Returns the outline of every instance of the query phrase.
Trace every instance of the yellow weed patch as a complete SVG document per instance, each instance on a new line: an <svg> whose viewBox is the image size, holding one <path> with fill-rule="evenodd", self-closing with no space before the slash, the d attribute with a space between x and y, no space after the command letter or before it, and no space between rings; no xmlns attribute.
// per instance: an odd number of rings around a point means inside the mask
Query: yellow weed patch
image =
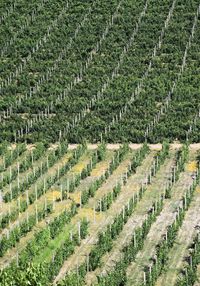
<svg viewBox="0 0 200 286"><path fill-rule="evenodd" d="M101 220L103 216L101 213L95 211L94 213L94 209L88 208L83 208L79 210L79 215L80 219L87 218L89 221L94 222L95 219L96 222Z"/></svg>
<svg viewBox="0 0 200 286"><path fill-rule="evenodd" d="M197 169L197 162L196 161L192 161L188 163L186 167L186 170L190 172L195 172Z"/></svg>
<svg viewBox="0 0 200 286"><path fill-rule="evenodd" d="M81 192L78 192L74 193L70 193L69 196L72 200L74 200L75 203L80 204Z"/></svg>
<svg viewBox="0 0 200 286"><path fill-rule="evenodd" d="M47 197L46 195L47 199L51 200L55 199L54 200L61 198L61 192L56 190L52 190L51 192L47 193Z"/></svg>
<svg viewBox="0 0 200 286"><path fill-rule="evenodd" d="M98 177L102 175L107 168L108 167L108 163L106 162L104 162L100 165L99 163L98 167L94 168L91 173L91 176L96 176Z"/></svg>
<svg viewBox="0 0 200 286"><path fill-rule="evenodd" d="M83 162L81 162L79 163L72 168L71 171L75 173L79 173L84 169L85 165Z"/></svg>
<svg viewBox="0 0 200 286"><path fill-rule="evenodd" d="M71 156L71 154L66 154L60 161L59 159L59 163L63 163L62 164L67 162Z"/></svg>
<svg viewBox="0 0 200 286"><path fill-rule="evenodd" d="M200 187L197 187L196 191L200 193Z"/></svg>

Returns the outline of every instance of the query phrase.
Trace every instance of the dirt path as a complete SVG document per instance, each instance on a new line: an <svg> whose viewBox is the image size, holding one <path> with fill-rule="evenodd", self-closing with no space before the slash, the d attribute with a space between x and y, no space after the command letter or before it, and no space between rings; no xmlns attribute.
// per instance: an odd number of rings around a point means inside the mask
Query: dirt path
<svg viewBox="0 0 200 286"><path fill-rule="evenodd" d="M110 150L114 150L119 149L119 148L122 144L117 143L115 144L107 144L107 149ZM162 147L162 143L157 143L159 144L148 144L151 150L160 150ZM180 149L182 145L182 143L175 142L170 144L171 149ZM129 145L131 149L136 150L140 148L141 148L142 144L130 143ZM195 144L190 144L190 149L193 150L199 150L200 148L200 143L193 143ZM95 149L98 147L98 144L88 144L88 149L94 150ZM73 149L77 148L78 144L69 144L69 149Z"/></svg>

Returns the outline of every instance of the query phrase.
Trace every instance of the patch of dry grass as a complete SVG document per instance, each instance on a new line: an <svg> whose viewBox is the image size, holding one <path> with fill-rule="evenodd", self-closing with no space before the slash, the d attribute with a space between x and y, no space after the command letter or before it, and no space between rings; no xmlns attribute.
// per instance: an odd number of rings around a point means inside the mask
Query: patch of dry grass
<svg viewBox="0 0 200 286"><path fill-rule="evenodd" d="M75 203L79 204L80 202L81 196L81 192L76 192L74 193L69 193L69 198L73 200Z"/></svg>
<svg viewBox="0 0 200 286"><path fill-rule="evenodd" d="M102 214L98 212L94 211L94 209L90 208L83 208L79 210L79 214L78 215L81 219L86 218L90 221L93 222L95 219L95 222L99 222L102 218L103 214Z"/></svg>
<svg viewBox="0 0 200 286"><path fill-rule="evenodd" d="M193 172L195 172L197 170L198 166L197 165L197 161L190 161L186 166L186 171Z"/></svg>
<svg viewBox="0 0 200 286"><path fill-rule="evenodd" d="M49 200L55 200L61 198L61 192L59 190L55 189L51 190L53 191L47 193L46 198Z"/></svg>

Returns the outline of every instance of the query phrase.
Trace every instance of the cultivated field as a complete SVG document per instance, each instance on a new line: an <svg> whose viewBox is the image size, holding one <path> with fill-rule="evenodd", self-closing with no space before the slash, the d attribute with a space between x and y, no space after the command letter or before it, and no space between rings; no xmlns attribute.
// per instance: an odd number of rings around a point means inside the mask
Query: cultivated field
<svg viewBox="0 0 200 286"><path fill-rule="evenodd" d="M0 169L1 175L1 215L0 226L1 230L0 253L0 285L136 285L176 286L189 285L199 285L200 267L200 242L197 237L200 226L200 200L199 171L200 149L198 144L189 146L178 144L141 145L70 145L64 142L48 146L42 144L30 145L19 144L15 145L1 145Z"/></svg>
<svg viewBox="0 0 200 286"><path fill-rule="evenodd" d="M199 107L200 93L199 89L200 73L200 37L199 0L86 0L28 0L4 0L0 5L0 54L1 58L0 73L0 143L5 140L32 143L40 141L55 142L60 138L68 139L69 143L82 143L84 139L92 143L100 142L102 138L108 143L129 142L142 143L147 139L149 143L160 143L166 138L172 142L177 139L183 142L188 139L194 142L200 142L200 117Z"/></svg>
<svg viewBox="0 0 200 286"><path fill-rule="evenodd" d="M0 5L0 286L200 286L200 83L200 0L1 0Z"/></svg>

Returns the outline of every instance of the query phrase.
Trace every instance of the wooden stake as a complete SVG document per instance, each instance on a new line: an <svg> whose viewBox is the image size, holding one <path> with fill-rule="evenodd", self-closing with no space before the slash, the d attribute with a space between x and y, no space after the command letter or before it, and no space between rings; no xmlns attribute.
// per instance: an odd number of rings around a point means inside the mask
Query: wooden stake
<svg viewBox="0 0 200 286"><path fill-rule="evenodd" d="M29 190L27 188L26 193L26 199L27 207L29 204L29 195L28 194Z"/></svg>
<svg viewBox="0 0 200 286"><path fill-rule="evenodd" d="M38 222L38 217L37 204L35 205L35 209L36 221L36 225Z"/></svg>
<svg viewBox="0 0 200 286"><path fill-rule="evenodd" d="M79 244L81 240L81 224L82 223L78 222L78 234Z"/></svg>
<svg viewBox="0 0 200 286"><path fill-rule="evenodd" d="M95 204L93 210L94 219L94 223L96 223L96 215Z"/></svg>
<svg viewBox="0 0 200 286"><path fill-rule="evenodd" d="M63 187L61 183L60 188L61 198L61 202L63 199Z"/></svg>
<svg viewBox="0 0 200 286"><path fill-rule="evenodd" d="M143 277L144 285L146 285L146 272L143 272Z"/></svg>

